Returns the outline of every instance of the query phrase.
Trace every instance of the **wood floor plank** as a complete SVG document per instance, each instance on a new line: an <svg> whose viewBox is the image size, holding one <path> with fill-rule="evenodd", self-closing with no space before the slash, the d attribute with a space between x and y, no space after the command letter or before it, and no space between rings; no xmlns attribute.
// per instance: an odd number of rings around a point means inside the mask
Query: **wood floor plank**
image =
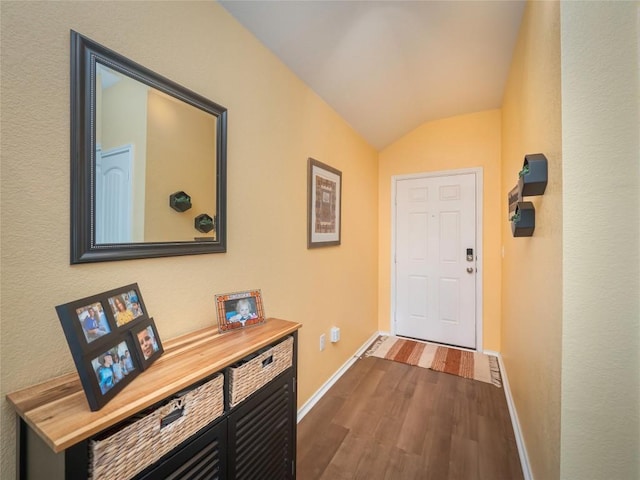
<svg viewBox="0 0 640 480"><path fill-rule="evenodd" d="M361 419L363 415L368 415L367 413L372 407L372 399L378 398L374 396L377 386L385 372L379 369L371 369L359 384L354 392L346 398L345 402L334 418L334 422L348 428L353 428Z"/></svg>
<svg viewBox="0 0 640 480"><path fill-rule="evenodd" d="M373 475L368 478L372 479L397 480L423 480L424 478L422 462L423 458L419 455L411 454L397 448L393 448L387 463L387 467L384 471L384 476L377 475Z"/></svg>
<svg viewBox="0 0 640 480"><path fill-rule="evenodd" d="M344 437L349 430L339 426L332 422L335 415L345 402L345 398L328 393L323 397L323 401L314 406L314 415L309 416L308 420L299 423L298 428L298 435L308 439L317 435L321 438L325 436L330 437L329 444L341 435L335 433L343 431L342 437ZM314 442L307 442L298 446L298 458L304 458L307 453L313 454L314 450Z"/></svg>
<svg viewBox="0 0 640 480"><path fill-rule="evenodd" d="M368 376L368 372L374 368L379 366L374 362L366 362L358 365L358 368L349 368L335 384L330 388L332 395L345 397L346 398L350 396L355 389L359 388L360 383Z"/></svg>
<svg viewBox="0 0 640 480"><path fill-rule="evenodd" d="M322 480L344 480L355 479L358 466L362 457L370 450L373 443L372 439L349 433L344 439L332 459L323 473L319 478Z"/></svg>
<svg viewBox="0 0 640 480"><path fill-rule="evenodd" d="M517 472L513 471L513 463L509 461L506 455L513 452L509 445L510 439L502 435L502 428L491 417L479 417L479 478L484 480L501 479L522 478L522 471Z"/></svg>
<svg viewBox="0 0 640 480"><path fill-rule="evenodd" d="M428 385L423 383L417 383L414 394L408 406L404 420L400 427L400 431L397 443L397 447L409 453L423 455L424 444L426 433L430 430L433 416L431 408L435 400L434 394L436 393L432 385Z"/></svg>
<svg viewBox="0 0 640 480"><path fill-rule="evenodd" d="M440 480L449 478L449 466L452 458L451 443L451 437L450 432L434 429L429 429L426 433L425 437L423 455L423 471L425 480Z"/></svg>
<svg viewBox="0 0 640 480"><path fill-rule="evenodd" d="M374 441L369 443L367 450L361 458L354 478L356 480L367 480L379 477L385 470L390 457L394 454L394 447Z"/></svg>
<svg viewBox="0 0 640 480"><path fill-rule="evenodd" d="M383 359L369 357L358 360L309 412L298 426L298 478L302 480L339 480L343 479L390 480L523 480L516 443L503 390L492 385Z"/></svg>
<svg viewBox="0 0 640 480"><path fill-rule="evenodd" d="M449 480L474 480L478 478L479 465L478 442L464 437L453 435L451 438L451 443L450 447L452 454L449 461L448 476Z"/></svg>
<svg viewBox="0 0 640 480"><path fill-rule="evenodd" d="M401 367L390 371L389 374L394 376L398 381L396 389L390 392L389 401L385 414L392 418L402 420L406 414L406 410L414 394L419 379L418 370L402 363L386 361Z"/></svg>
<svg viewBox="0 0 640 480"><path fill-rule="evenodd" d="M297 478L302 479L320 479L338 451L342 446L343 441L349 433L348 429L341 426L330 423L320 432L307 431L303 432L303 438L314 438L314 442L298 442L297 465Z"/></svg>
<svg viewBox="0 0 640 480"><path fill-rule="evenodd" d="M468 379L463 386L458 391L459 395L454 397L451 402L452 418L453 422L451 432L454 436L472 441L477 442L478 438L478 423L477 421L478 415L475 410L473 400L467 396L468 391L472 387L468 384L474 382Z"/></svg>
<svg viewBox="0 0 640 480"><path fill-rule="evenodd" d="M399 423L397 418L388 415L384 415L379 421L373 435L376 442L387 447L396 447L400 432Z"/></svg>

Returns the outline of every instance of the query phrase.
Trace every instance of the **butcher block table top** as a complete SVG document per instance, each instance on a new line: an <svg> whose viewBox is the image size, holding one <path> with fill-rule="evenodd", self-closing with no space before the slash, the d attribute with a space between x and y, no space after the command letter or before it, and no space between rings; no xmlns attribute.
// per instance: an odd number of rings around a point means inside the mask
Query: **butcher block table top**
<svg viewBox="0 0 640 480"><path fill-rule="evenodd" d="M178 392L240 360L250 354L299 329L301 324L280 319L270 318L263 324L220 334L215 327L206 328L163 342L165 353L98 411L91 411L77 373L64 375L45 382L7 395L7 399L26 423L56 452L60 452L112 426L138 412Z"/></svg>

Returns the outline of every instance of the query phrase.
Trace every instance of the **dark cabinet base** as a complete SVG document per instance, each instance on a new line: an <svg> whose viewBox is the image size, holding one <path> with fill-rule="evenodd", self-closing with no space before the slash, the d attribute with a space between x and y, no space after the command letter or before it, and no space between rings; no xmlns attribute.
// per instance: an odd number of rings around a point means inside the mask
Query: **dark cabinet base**
<svg viewBox="0 0 640 480"><path fill-rule="evenodd" d="M278 377L243 403L229 415L203 431L136 477L135 480L185 480L196 479L221 480L225 479L254 480L276 479L281 480L295 480L295 446L296 438L295 409L291 408L294 397L294 379L291 369Z"/></svg>
<svg viewBox="0 0 640 480"><path fill-rule="evenodd" d="M132 480L224 480L228 479L247 480L295 480L296 430L297 332L293 332L293 365L287 369L234 408L227 411L219 418L186 440L158 461L135 476ZM42 439L19 417L18 423L19 441L18 478L22 480L86 480L91 478L89 470L90 440L85 440L59 453L54 453Z"/></svg>

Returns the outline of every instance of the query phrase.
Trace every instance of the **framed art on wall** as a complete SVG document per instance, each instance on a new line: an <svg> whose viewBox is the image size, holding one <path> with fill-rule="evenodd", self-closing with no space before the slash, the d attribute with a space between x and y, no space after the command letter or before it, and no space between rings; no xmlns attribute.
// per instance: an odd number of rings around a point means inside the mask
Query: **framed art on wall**
<svg viewBox="0 0 640 480"><path fill-rule="evenodd" d="M341 203L342 175L340 171L310 157L308 163L308 240L307 248L341 245Z"/></svg>

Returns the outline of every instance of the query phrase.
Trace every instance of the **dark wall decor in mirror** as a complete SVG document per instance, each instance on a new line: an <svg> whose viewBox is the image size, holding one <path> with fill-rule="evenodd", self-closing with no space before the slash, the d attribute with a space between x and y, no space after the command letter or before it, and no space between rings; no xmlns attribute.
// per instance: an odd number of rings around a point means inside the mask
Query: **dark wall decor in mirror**
<svg viewBox="0 0 640 480"><path fill-rule="evenodd" d="M226 144L227 112L225 108L71 30L71 264L80 263L222 252L226 252ZM213 213L212 229L204 235L195 236L193 217L167 207L167 199L177 191L188 191L193 209Z"/></svg>

